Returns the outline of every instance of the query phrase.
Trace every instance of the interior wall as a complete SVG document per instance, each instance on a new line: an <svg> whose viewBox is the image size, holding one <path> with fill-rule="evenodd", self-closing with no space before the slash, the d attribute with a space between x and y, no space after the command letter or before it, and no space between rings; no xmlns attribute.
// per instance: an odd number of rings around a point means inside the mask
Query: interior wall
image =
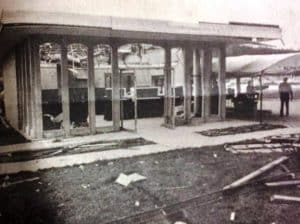
<svg viewBox="0 0 300 224"><path fill-rule="evenodd" d="M18 129L18 108L17 101L18 103L17 93L16 88L17 90L16 71L16 63L15 52L13 51L9 57L6 60L3 65L3 72L4 90L5 92L4 97L4 101L7 121L15 128Z"/></svg>

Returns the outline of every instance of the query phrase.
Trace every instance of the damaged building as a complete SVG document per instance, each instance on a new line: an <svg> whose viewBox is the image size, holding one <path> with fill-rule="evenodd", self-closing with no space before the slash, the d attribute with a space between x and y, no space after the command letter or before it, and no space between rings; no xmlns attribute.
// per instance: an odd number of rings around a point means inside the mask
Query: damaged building
<svg viewBox="0 0 300 224"><path fill-rule="evenodd" d="M163 126L174 128L177 125L189 125L225 119L226 90L225 86L226 48L230 46L261 41L281 39L281 30L278 26L270 25L236 23L222 24L202 22L191 24L166 21L59 13L51 13L28 11L3 11L1 18L0 44L1 48L0 57L4 93L5 116L10 125L28 138L33 139L62 136L87 135L112 131L118 131L126 127L123 121L127 119L137 119L147 117L163 117ZM213 62L216 69L213 72Z"/></svg>

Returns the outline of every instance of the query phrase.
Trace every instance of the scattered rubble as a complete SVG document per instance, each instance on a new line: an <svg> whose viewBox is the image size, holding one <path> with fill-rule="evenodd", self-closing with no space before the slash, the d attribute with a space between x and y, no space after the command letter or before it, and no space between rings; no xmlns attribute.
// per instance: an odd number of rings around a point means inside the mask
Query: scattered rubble
<svg viewBox="0 0 300 224"><path fill-rule="evenodd" d="M126 187L131 183L131 179L126 175L122 173L121 173L115 181L117 183Z"/></svg>
<svg viewBox="0 0 300 224"><path fill-rule="evenodd" d="M84 171L84 167L85 166L81 165L79 167L80 170Z"/></svg>
<svg viewBox="0 0 300 224"><path fill-rule="evenodd" d="M81 184L81 187L85 189L89 188L90 186L90 184Z"/></svg>
<svg viewBox="0 0 300 224"><path fill-rule="evenodd" d="M225 128L221 129L214 129L198 132L199 134L210 137L216 137L220 136L229 135L239 134L252 132L259 131L263 131L276 129L281 128L286 128L286 126L273 124L265 123L261 124L247 125L242 126Z"/></svg>
<svg viewBox="0 0 300 224"><path fill-rule="evenodd" d="M135 206L138 207L140 206L140 202L139 201L135 201Z"/></svg>
<svg viewBox="0 0 300 224"><path fill-rule="evenodd" d="M122 185L126 187L131 183L137 182L140 181L147 179L147 178L137 173L132 173L134 174L127 175L123 173L121 173L115 181L117 183Z"/></svg>
<svg viewBox="0 0 300 224"><path fill-rule="evenodd" d="M230 221L235 221L235 217L236 213L235 212L231 212L230 217Z"/></svg>
<svg viewBox="0 0 300 224"><path fill-rule="evenodd" d="M249 143L241 143L225 144L224 147L225 150L234 153L234 154L239 153L271 153L275 152L282 153L292 153L300 151L300 134L290 134L288 135L276 136L272 136L261 139L254 139Z"/></svg>
<svg viewBox="0 0 300 224"><path fill-rule="evenodd" d="M280 187L300 185L300 180L293 180L289 181L283 181L273 182L269 182L265 183L265 186L270 187Z"/></svg>
<svg viewBox="0 0 300 224"><path fill-rule="evenodd" d="M3 188L5 188L15 185L27 182L31 182L36 181L40 179L39 177L33 177L35 178L30 178L22 180L12 182L8 182L4 181L1 186Z"/></svg>
<svg viewBox="0 0 300 224"><path fill-rule="evenodd" d="M229 190L242 186L246 184L250 181L262 174L280 164L289 159L290 158L286 156L282 156L276 160L269 163L257 170L243 177L228 185L223 188L223 191Z"/></svg>
<svg viewBox="0 0 300 224"><path fill-rule="evenodd" d="M300 203L300 197L289 196L283 195L273 195L270 197L270 201L273 202L295 202Z"/></svg>

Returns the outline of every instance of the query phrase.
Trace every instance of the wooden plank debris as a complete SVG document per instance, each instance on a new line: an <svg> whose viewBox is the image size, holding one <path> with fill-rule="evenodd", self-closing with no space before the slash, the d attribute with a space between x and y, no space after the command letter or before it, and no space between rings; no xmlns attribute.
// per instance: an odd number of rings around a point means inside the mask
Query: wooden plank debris
<svg viewBox="0 0 300 224"><path fill-rule="evenodd" d="M284 172L288 173L292 172L287 168L287 166L283 164L280 164L280 166Z"/></svg>
<svg viewBox="0 0 300 224"><path fill-rule="evenodd" d="M296 177L294 173L282 173L284 174L275 175L262 178L254 182L260 183L264 183L268 181L271 182L271 181L273 182L281 180L285 178L294 179L296 178L294 177Z"/></svg>
<svg viewBox="0 0 300 224"><path fill-rule="evenodd" d="M27 182L31 182L36 181L40 179L40 177L33 177L35 178L30 178L26 179L13 182L8 183L4 182L1 186L3 188L5 188L15 185Z"/></svg>
<svg viewBox="0 0 300 224"><path fill-rule="evenodd" d="M243 177L228 185L223 188L223 191L229 190L242 186L246 184L251 180L255 178L269 170L280 164L289 159L289 157L285 156L283 156L265 165L259 169Z"/></svg>
<svg viewBox="0 0 300 224"><path fill-rule="evenodd" d="M235 221L235 212L231 212L230 219L230 221L233 221L231 222Z"/></svg>
<svg viewBox="0 0 300 224"><path fill-rule="evenodd" d="M289 196L283 195L273 195L270 197L270 201L273 202L295 202L300 203L300 197Z"/></svg>
<svg viewBox="0 0 300 224"><path fill-rule="evenodd" d="M283 181L273 182L269 182L265 183L265 186L270 187L280 187L289 186L300 185L300 180L291 180L289 181Z"/></svg>

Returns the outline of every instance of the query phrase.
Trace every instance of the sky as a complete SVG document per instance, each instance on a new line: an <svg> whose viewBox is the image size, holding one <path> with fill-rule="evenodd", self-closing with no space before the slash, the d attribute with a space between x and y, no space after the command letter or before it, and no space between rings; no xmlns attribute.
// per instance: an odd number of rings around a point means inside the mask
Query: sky
<svg viewBox="0 0 300 224"><path fill-rule="evenodd" d="M252 0L248 1L236 0L0 0L0 8L4 9L21 10L56 11L89 14L128 17L154 19L171 20L175 21L192 22L204 21L209 22L221 22L226 23L230 21L246 22L257 23L274 24L280 25L283 32L283 41L287 47L300 48L300 0Z"/></svg>

